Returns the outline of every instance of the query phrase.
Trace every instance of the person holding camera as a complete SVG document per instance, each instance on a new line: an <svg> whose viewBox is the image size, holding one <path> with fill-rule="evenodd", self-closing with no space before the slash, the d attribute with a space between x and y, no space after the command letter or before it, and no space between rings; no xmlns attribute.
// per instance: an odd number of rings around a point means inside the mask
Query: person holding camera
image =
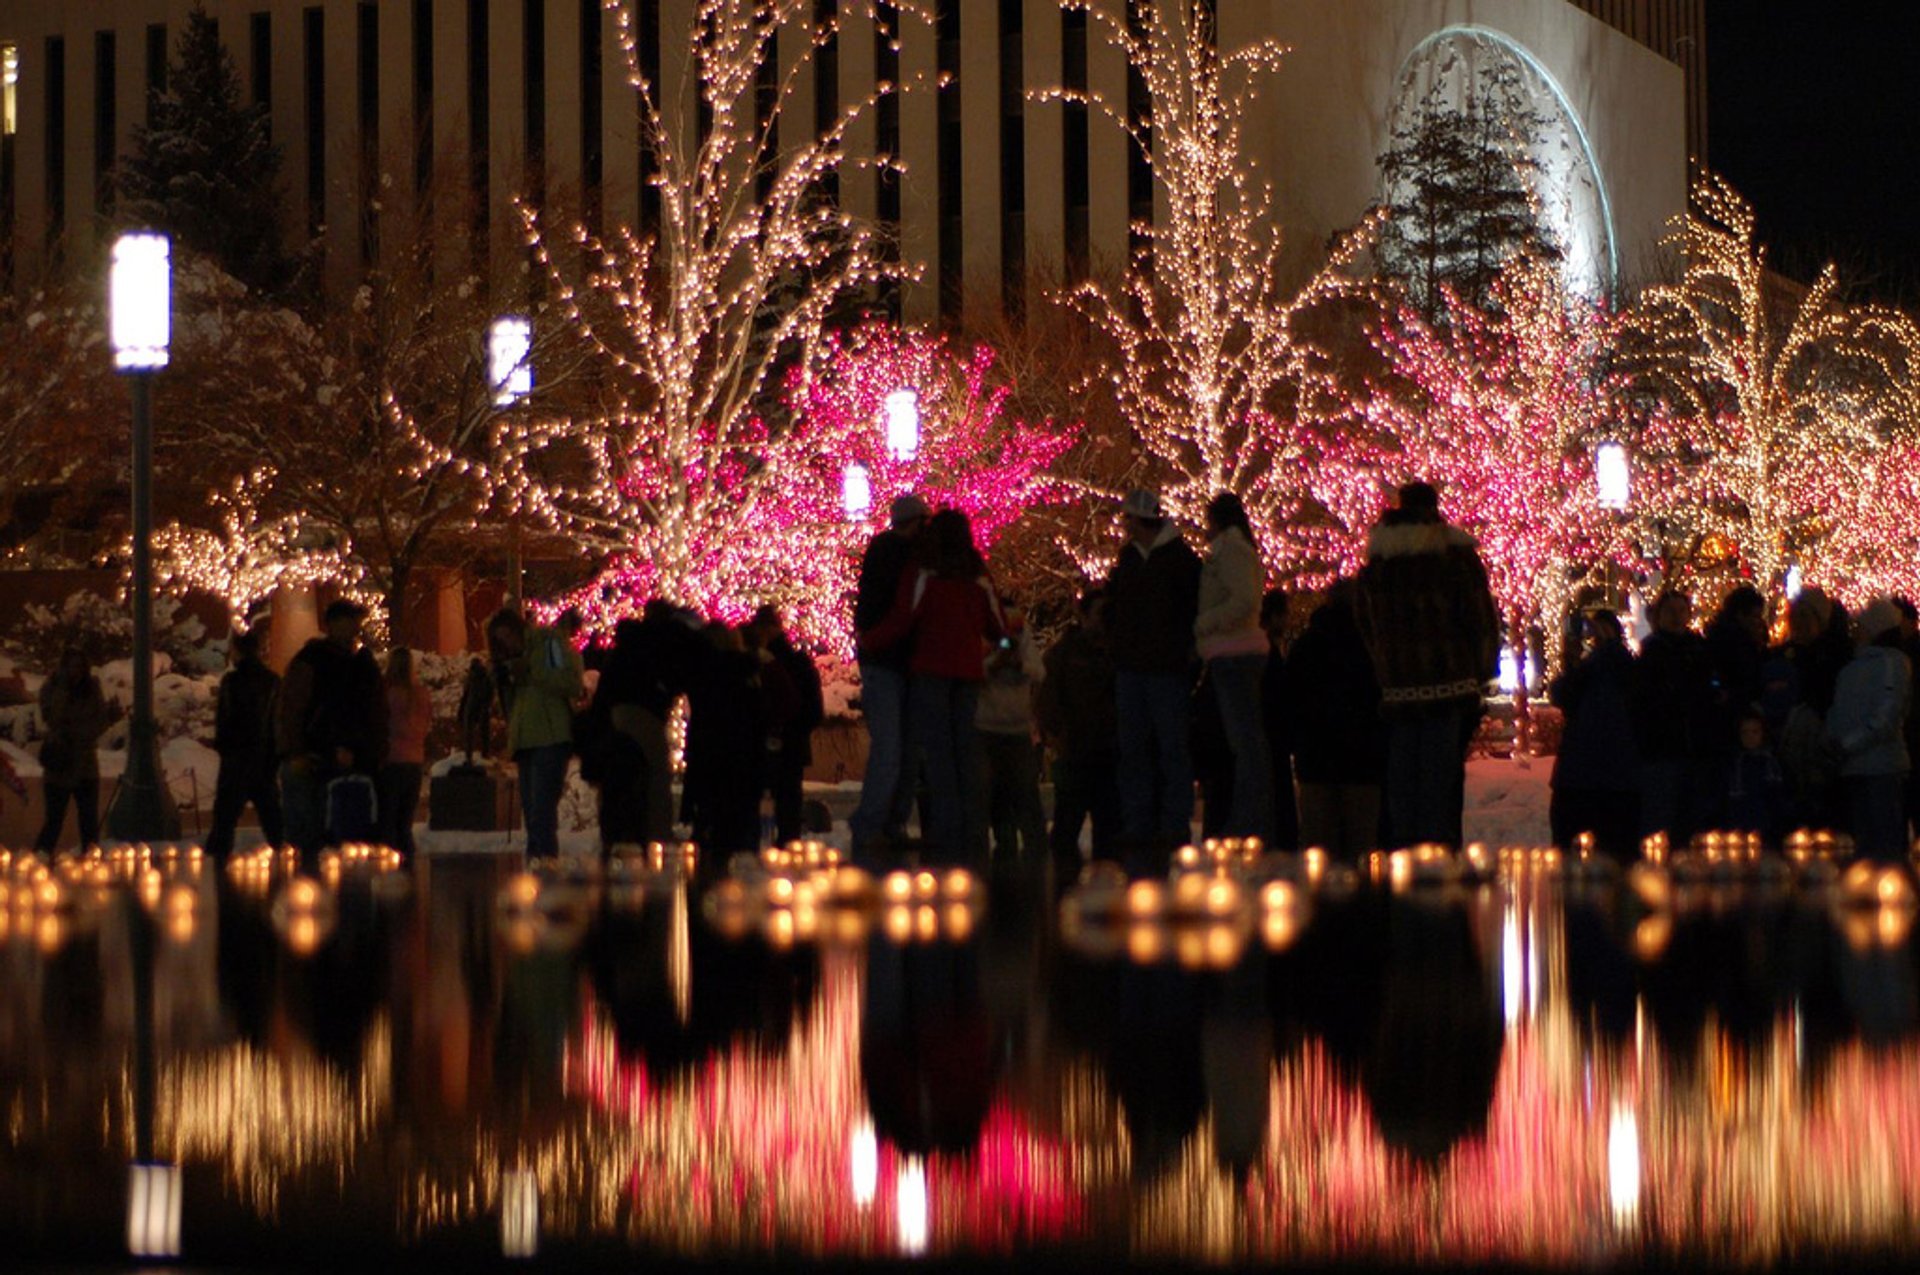
<svg viewBox="0 0 1920 1275"><path fill-rule="evenodd" d="M977 715L986 779L988 818L996 858L1037 857L1047 845L1047 828L1039 790L1040 756L1035 741L1034 695L1046 672L1021 608L1002 603L1008 631L989 651Z"/></svg>

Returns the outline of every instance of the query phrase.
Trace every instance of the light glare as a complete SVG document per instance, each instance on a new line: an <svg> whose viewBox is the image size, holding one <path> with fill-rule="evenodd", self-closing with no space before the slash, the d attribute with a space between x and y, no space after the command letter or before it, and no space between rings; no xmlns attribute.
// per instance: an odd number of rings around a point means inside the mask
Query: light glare
<svg viewBox="0 0 1920 1275"><path fill-rule="evenodd" d="M117 368L124 371L152 371L165 367L169 360L171 293L170 240L166 235L144 232L122 234L115 242L110 270L109 307L110 338Z"/></svg>

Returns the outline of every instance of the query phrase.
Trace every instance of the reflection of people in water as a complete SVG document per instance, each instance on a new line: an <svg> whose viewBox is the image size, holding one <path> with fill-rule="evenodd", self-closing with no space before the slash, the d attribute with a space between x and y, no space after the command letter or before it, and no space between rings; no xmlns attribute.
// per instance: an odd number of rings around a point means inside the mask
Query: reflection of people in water
<svg viewBox="0 0 1920 1275"><path fill-rule="evenodd" d="M358 1077L366 1034L389 992L391 930L386 913L363 882L349 883L335 899L337 920L333 931L312 955L283 962L282 1000L289 1018L303 1029L318 1055L350 1077Z"/></svg>
<svg viewBox="0 0 1920 1275"><path fill-rule="evenodd" d="M1386 1145L1425 1161L1437 1161L1460 1140L1483 1130L1493 1097L1504 1041L1494 982L1462 908L1427 901L1395 899L1389 910L1384 990L1374 1041L1361 1067L1362 1084Z"/></svg>
<svg viewBox="0 0 1920 1275"><path fill-rule="evenodd" d="M672 955L676 927L672 902L653 898L638 912L606 911L598 919L584 951L597 999L611 1016L619 1051L643 1055L652 1070L692 1067L736 1040L752 1040L772 1049L785 1047L796 1014L812 1002L818 981L818 955L806 946L789 953L774 953L760 940L731 941L721 937L698 917L697 894L689 901L696 915L684 919L685 965ZM684 969L685 988L676 992L673 980Z"/></svg>
<svg viewBox="0 0 1920 1275"><path fill-rule="evenodd" d="M979 947L972 943L898 944L877 935L870 941L860 1050L862 1081L877 1135L907 1155L970 1151L977 1144L988 1111L996 1077L994 1034L982 995Z"/></svg>

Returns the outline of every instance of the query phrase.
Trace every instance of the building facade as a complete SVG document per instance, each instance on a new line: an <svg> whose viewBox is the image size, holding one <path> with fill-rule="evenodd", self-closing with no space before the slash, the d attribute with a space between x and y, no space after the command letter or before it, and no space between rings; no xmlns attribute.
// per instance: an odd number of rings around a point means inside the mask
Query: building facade
<svg viewBox="0 0 1920 1275"><path fill-rule="evenodd" d="M380 225L434 183L459 185L473 208L459 229L497 262L518 250L512 198L564 194L606 224L647 221L644 161L617 14L597 0L206 0L250 100L267 103L283 159L289 236L326 230L327 269L342 276L380 251ZM1576 157L1547 201L1561 204L1603 288L1629 282L1648 265L1669 218L1685 209L1689 136L1699 129L1700 0L1215 0L1223 47L1275 35L1294 51L1264 90L1248 136L1288 232L1287 268L1305 276L1328 237L1359 219L1381 196L1376 159L1415 89L1433 86L1459 59L1511 59L1553 121L1554 147ZM895 223L904 253L926 272L901 298L906 318L931 322L1017 299L1060 278L1124 261L1132 221L1155 214L1151 177L1117 129L1084 107L1031 100L1030 89L1081 86L1120 103L1139 90L1097 25L1051 0L942 0L932 27L903 22L896 43L851 0L838 0L842 31L797 77L787 119L806 129L891 79L950 76L949 88L888 99L854 126L852 149L900 156L904 179L849 166L837 195L852 213ZM0 246L14 287L29 284L100 241L109 224L110 174L165 74L187 0L0 0L4 93L0 124ZM643 68L695 126L689 54L694 0L623 0ZM791 71L802 52L782 44L778 58Z"/></svg>

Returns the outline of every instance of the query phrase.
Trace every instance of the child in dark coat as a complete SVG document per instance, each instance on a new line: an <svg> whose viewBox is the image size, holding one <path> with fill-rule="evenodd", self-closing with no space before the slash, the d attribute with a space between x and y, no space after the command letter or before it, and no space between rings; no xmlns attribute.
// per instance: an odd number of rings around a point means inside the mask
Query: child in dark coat
<svg viewBox="0 0 1920 1275"><path fill-rule="evenodd" d="M1757 708L1742 713L1738 723L1739 750L1730 761L1725 801L1726 830L1759 834L1769 842L1776 840L1782 832L1790 798L1783 770L1768 743L1765 718Z"/></svg>

